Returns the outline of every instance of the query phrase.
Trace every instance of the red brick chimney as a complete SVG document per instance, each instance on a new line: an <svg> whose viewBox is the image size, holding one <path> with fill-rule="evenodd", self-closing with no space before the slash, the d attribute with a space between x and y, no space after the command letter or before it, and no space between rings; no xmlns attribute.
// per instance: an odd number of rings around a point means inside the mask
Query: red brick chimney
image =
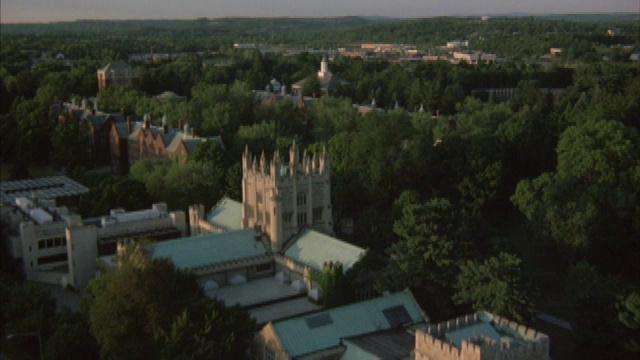
<svg viewBox="0 0 640 360"><path fill-rule="evenodd" d="M196 135L196 128L194 127L191 128L191 133L192 137L194 137L195 139Z"/></svg>
<svg viewBox="0 0 640 360"><path fill-rule="evenodd" d="M127 116L127 128L128 134L131 134L132 132L132 123L131 116Z"/></svg>

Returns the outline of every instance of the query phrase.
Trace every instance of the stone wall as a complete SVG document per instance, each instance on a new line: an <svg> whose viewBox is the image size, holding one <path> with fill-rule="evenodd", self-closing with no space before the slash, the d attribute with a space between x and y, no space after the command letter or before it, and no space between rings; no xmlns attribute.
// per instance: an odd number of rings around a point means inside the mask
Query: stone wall
<svg viewBox="0 0 640 360"><path fill-rule="evenodd" d="M436 324L428 325L426 330L417 330L414 354L415 360L531 360L549 360L549 353L550 341L547 335L525 326L501 317L485 313L477 314L464 316ZM491 325L500 333L507 334L522 341L512 348L508 342L501 343L481 335L477 335L462 341L462 346L458 348L443 339L446 333L454 331L486 320L481 318L490 318Z"/></svg>

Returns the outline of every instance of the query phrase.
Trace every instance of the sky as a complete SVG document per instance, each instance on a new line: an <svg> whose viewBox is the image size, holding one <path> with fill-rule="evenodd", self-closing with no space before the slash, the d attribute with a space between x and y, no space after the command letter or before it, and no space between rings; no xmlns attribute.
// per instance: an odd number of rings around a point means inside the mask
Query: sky
<svg viewBox="0 0 640 360"><path fill-rule="evenodd" d="M540 14L586 13L640 12L640 0L635 0L0 0L0 23L73 21L79 19L191 19L201 17L215 18L220 17L304 17L349 16L353 15L398 17L402 18L459 15Z"/></svg>

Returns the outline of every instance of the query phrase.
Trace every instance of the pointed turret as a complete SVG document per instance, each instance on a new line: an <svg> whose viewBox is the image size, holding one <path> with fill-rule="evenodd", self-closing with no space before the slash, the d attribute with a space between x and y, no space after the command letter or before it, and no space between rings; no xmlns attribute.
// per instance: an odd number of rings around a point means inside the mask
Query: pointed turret
<svg viewBox="0 0 640 360"><path fill-rule="evenodd" d="M259 168L261 173L264 174L265 174L266 164L266 158L265 153L266 152L262 151L260 159Z"/></svg>
<svg viewBox="0 0 640 360"><path fill-rule="evenodd" d="M250 157L251 155L249 151L248 144L245 146L245 150L242 156L242 162L243 170L243 174L248 170L251 168L251 161Z"/></svg>

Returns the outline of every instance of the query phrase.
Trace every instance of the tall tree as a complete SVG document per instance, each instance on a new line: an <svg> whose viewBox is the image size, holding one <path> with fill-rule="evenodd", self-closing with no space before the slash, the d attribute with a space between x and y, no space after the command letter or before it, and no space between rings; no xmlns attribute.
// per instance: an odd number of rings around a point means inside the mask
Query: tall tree
<svg viewBox="0 0 640 360"><path fill-rule="evenodd" d="M82 132L76 124L60 124L56 126L51 139L52 145L52 162L56 168L65 168L69 173L73 174L77 170L90 167L92 163L92 150L91 140L88 133Z"/></svg>
<svg viewBox="0 0 640 360"><path fill-rule="evenodd" d="M640 353L640 294L636 292L630 294L618 304L618 320L629 329L631 334L631 339L625 344L625 348L632 352Z"/></svg>
<svg viewBox="0 0 640 360"><path fill-rule="evenodd" d="M613 271L631 278L639 271L637 259L640 249L640 206L636 200L640 193L640 138L637 131L618 122L589 120L583 123L571 126L561 134L557 149L557 172L543 174L532 180L524 180L519 183L512 200L530 220L540 225L539 229L547 233L574 256L589 256L607 271Z"/></svg>
<svg viewBox="0 0 640 360"><path fill-rule="evenodd" d="M389 262L378 285L380 290L410 288L414 290L419 297L434 302L429 304L436 313L443 315L448 312L450 304L449 300L451 285L455 278L457 264L461 256L467 251L463 242L462 225L458 215L449 200L442 198L434 198L424 203L408 203L403 206L400 219L395 222L393 227L395 234L399 236L399 240L395 242L388 248Z"/></svg>
<svg viewBox="0 0 640 360"><path fill-rule="evenodd" d="M532 305L529 288L523 278L520 265L521 261L516 255L501 252L498 256L493 256L481 263L474 260L468 260L460 266L460 272L454 285L456 292L452 299L458 304L466 304L471 306L475 311L484 310L521 322L528 317L529 311Z"/></svg>
<svg viewBox="0 0 640 360"><path fill-rule="evenodd" d="M102 357L107 359L190 358L202 359L213 358L236 358L244 353L255 326L246 313L237 308L227 309L221 304L205 297L193 274L179 270L167 259L148 259L143 245L131 245L119 259L119 267L92 281L86 293L91 329L99 344Z"/></svg>

